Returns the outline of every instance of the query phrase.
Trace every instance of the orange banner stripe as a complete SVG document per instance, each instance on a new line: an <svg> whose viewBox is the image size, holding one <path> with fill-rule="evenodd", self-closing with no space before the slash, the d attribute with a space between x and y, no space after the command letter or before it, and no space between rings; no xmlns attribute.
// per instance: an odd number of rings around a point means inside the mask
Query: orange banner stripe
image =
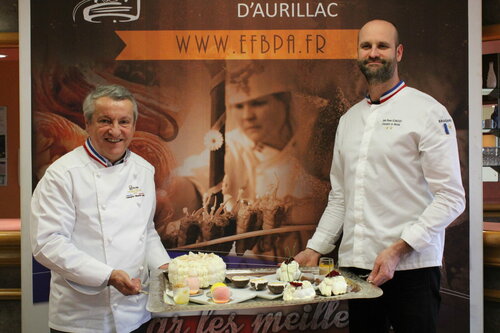
<svg viewBox="0 0 500 333"><path fill-rule="evenodd" d="M359 30L344 30L179 30L157 31L115 31L126 45L126 46L115 60L210 60L275 59L355 59L357 55L357 35Z"/></svg>

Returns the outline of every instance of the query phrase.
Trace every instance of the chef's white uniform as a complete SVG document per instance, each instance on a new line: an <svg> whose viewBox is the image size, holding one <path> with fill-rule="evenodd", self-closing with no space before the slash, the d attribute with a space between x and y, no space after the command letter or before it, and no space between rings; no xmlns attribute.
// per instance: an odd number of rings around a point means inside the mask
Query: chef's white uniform
<svg viewBox="0 0 500 333"><path fill-rule="evenodd" d="M327 191L328 185L312 175L308 174L297 158L298 154L295 141L293 137L281 151L265 145L258 146L239 129L235 129L226 134L225 174L223 192L225 196L231 195L235 200L241 190L241 198L251 201L269 194L276 188L276 198L282 199L286 197L300 199L321 198Z"/></svg>
<svg viewBox="0 0 500 333"><path fill-rule="evenodd" d="M116 288L106 286L112 269L124 270L132 278L140 278L143 284L148 283L148 269L154 269L170 261L157 233L154 228L153 218L155 209L154 167L133 152L122 164L105 167L89 156L82 146L56 160L48 169L35 189L32 200L31 231L31 241L35 259L50 269L52 274L49 307L49 326L56 330L76 332L130 332L151 318L145 308L147 296L143 294L124 296Z"/></svg>
<svg viewBox="0 0 500 333"><path fill-rule="evenodd" d="M371 104L369 99L357 103L341 118L336 134L334 153L330 177L332 186L327 207L314 235L306 246L321 253L328 253L333 250L335 242L343 231L342 241L339 250L339 265L371 270L378 254L399 239L403 239L415 250L401 260L396 270L407 270L441 265L446 226L462 213L465 207L465 197L461 179L456 134L453 122L445 107L430 96L407 86L402 82L385 94L380 104Z"/></svg>

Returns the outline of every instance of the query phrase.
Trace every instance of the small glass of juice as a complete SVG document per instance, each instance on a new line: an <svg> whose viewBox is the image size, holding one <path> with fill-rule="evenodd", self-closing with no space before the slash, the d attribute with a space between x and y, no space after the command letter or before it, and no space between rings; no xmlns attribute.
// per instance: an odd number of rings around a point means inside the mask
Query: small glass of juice
<svg viewBox="0 0 500 333"><path fill-rule="evenodd" d="M333 258L327 257L321 257L319 261L319 275L326 275L332 271L334 267L334 263Z"/></svg>

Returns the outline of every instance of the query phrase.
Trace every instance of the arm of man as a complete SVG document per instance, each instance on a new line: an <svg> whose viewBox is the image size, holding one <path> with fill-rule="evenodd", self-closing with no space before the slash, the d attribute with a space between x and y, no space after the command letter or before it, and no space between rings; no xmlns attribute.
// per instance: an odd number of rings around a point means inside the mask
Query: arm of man
<svg viewBox="0 0 500 333"><path fill-rule="evenodd" d="M108 285L115 287L119 291L124 295L134 295L139 293L141 289L141 283L140 279L135 278L131 280L129 276L125 271L121 270L113 270L108 281Z"/></svg>
<svg viewBox="0 0 500 333"><path fill-rule="evenodd" d="M427 122L418 146L423 173L429 189L434 198L417 220L404 228L401 238L416 251L420 251L433 244L437 236L444 233L445 228L459 216L465 210L465 194L462 183L455 127L451 118L444 106L438 104L428 112Z"/></svg>
<svg viewBox="0 0 500 333"><path fill-rule="evenodd" d="M445 228L462 213L465 208L465 193L462 185L456 135L451 117L442 105L436 104L429 112L422 136L418 147L423 172L430 191L435 197L416 221L407 225L401 235L401 239L382 251L376 258L372 272L368 278L372 283L379 285L391 279L401 259L413 251L421 251L430 246L439 246L439 244L433 244L440 234L444 234Z"/></svg>
<svg viewBox="0 0 500 333"><path fill-rule="evenodd" d="M404 240L399 240L382 251L377 257L375 261L374 266L370 274L367 279L367 281L379 286L393 278L396 269L401 259L402 258L413 250Z"/></svg>
<svg viewBox="0 0 500 333"><path fill-rule="evenodd" d="M32 248L35 259L46 267L59 274L68 281L72 281L83 286L92 287L96 289L93 293L105 287L113 268L98 260L75 246L72 242L72 235L74 231L76 219L75 204L72 200L72 183L67 174L50 167L35 189L31 203L30 234Z"/></svg>
<svg viewBox="0 0 500 333"><path fill-rule="evenodd" d="M304 266L308 267L317 266L319 261L320 256L321 258L321 253L309 248L306 248L306 249L297 254L294 258L294 260L298 262L300 266Z"/></svg>
<svg viewBox="0 0 500 333"><path fill-rule="evenodd" d="M333 158L330 174L331 188L328 199L328 203L319 222L313 237L308 241L307 248L295 256L295 260L302 266L317 266L321 254L326 254L331 252L335 247L335 243L341 235L345 213L344 198L344 179L340 153L339 148L342 137L342 133L345 123L342 117L337 128Z"/></svg>

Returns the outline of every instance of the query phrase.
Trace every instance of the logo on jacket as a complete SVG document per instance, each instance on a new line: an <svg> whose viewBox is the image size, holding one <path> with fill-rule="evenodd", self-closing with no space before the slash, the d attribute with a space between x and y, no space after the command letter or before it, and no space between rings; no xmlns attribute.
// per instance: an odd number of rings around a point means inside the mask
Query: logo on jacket
<svg viewBox="0 0 500 333"><path fill-rule="evenodd" d="M72 17L73 15L73 21L76 22L76 17L80 7L84 6L82 12L83 19L88 22L95 23L101 23L105 20L109 20L114 23L129 22L137 20L140 15L141 0L82 0L74 7Z"/></svg>
<svg viewBox="0 0 500 333"><path fill-rule="evenodd" d="M128 191L126 195L126 197L127 199L137 197L141 197L145 196L145 195L141 188L137 186L129 185L128 187Z"/></svg>
<svg viewBox="0 0 500 333"><path fill-rule="evenodd" d="M449 135L451 130L452 130L453 126L452 125L452 121L449 117L448 119L440 119L439 122L440 123L442 124L444 132L447 135Z"/></svg>

